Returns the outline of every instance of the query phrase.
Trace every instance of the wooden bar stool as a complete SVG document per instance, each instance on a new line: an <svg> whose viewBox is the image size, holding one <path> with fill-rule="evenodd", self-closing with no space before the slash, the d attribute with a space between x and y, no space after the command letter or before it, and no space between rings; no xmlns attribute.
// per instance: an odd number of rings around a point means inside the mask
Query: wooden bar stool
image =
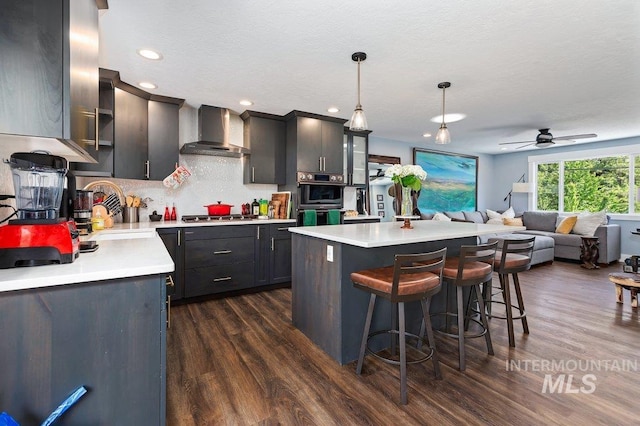
<svg viewBox="0 0 640 426"><path fill-rule="evenodd" d="M441 375L435 343L431 327L429 310L431 297L441 290L442 274L446 252L446 248L434 252L417 254L395 255L394 265L386 267L357 271L351 274L351 279L355 288L371 293L370 300L364 327L357 366L356 373L361 374L366 351L385 362L400 366L400 398L402 406L407 403L407 380L406 365L421 362L432 359L435 377L440 379ZM427 326L428 343L430 350L428 354L420 352L422 356L418 359L407 362L406 349L406 340L407 336L423 341L422 337L405 331L405 302L420 301L423 315L423 319ZM368 346L368 342L371 337L385 333L398 335L400 354L399 360L385 357L373 352ZM390 301L393 305L392 329L369 333L377 295ZM392 340L392 356L395 355L395 336ZM398 318L395 317L396 307Z"/></svg>
<svg viewBox="0 0 640 426"><path fill-rule="evenodd" d="M502 243L502 249L497 251L494 266L494 271L498 273L500 284L500 291L496 293L492 293L492 287L491 282L483 284L483 298L489 311L488 316L492 318L506 319L507 323L509 343L510 347L515 347L514 329L513 320L521 319L524 333L529 335L529 330L518 275L519 272L530 270L535 236L529 238L509 239L501 239ZM491 312L489 307L494 303L504 304L505 308L505 316L496 315ZM511 302L511 295L509 275L513 276L513 283L516 294L518 304L514 306ZM492 300L495 294L502 294L502 301L496 301ZM519 310L519 315L513 316L512 308Z"/></svg>
<svg viewBox="0 0 640 426"><path fill-rule="evenodd" d="M443 280L449 286L456 288L456 299L457 309L455 313L449 311L449 299L447 293L447 311L443 313L435 313L434 316L445 315L445 330L438 329L434 330L441 334L458 339L459 355L459 371L464 371L466 367L465 362L465 339L485 336L487 350L490 355L494 354L489 331L487 317L485 311L480 284L492 281L493 267L498 241L485 244L477 245L462 245L460 251L460 256L447 258L443 271ZM463 291L464 287L471 287L471 291L475 292L478 302L481 322L469 317L469 319L482 327L481 331L476 333L470 332L465 332L466 314L465 316L466 307L463 301ZM449 326L449 317L457 317L457 333L451 333Z"/></svg>

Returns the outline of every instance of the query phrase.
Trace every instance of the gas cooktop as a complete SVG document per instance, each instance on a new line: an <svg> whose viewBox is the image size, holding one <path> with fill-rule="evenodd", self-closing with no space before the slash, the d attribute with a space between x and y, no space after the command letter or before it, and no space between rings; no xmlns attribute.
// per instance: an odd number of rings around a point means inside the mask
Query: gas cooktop
<svg viewBox="0 0 640 426"><path fill-rule="evenodd" d="M187 223L196 222L219 221L234 221L251 220L255 218L255 216L235 214L230 215L219 216L203 215L183 215L181 219L184 222L189 222Z"/></svg>

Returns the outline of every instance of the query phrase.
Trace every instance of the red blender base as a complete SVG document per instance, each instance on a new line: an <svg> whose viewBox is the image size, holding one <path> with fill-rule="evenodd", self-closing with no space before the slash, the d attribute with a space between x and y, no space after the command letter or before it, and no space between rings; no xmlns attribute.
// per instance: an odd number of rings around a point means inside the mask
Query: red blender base
<svg viewBox="0 0 640 426"><path fill-rule="evenodd" d="M79 256L79 244L78 231L73 220L67 220L62 218L49 220L12 220L7 225L0 227L0 269L4 269L16 267L71 263Z"/></svg>

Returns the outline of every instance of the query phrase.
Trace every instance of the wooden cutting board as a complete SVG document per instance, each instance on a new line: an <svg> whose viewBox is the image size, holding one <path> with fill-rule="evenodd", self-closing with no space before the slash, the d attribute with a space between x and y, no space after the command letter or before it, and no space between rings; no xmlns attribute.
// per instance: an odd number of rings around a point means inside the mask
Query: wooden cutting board
<svg viewBox="0 0 640 426"><path fill-rule="evenodd" d="M290 192L280 192L272 194L272 201L279 201L281 206L279 212L278 219L288 219L289 206L290 200Z"/></svg>

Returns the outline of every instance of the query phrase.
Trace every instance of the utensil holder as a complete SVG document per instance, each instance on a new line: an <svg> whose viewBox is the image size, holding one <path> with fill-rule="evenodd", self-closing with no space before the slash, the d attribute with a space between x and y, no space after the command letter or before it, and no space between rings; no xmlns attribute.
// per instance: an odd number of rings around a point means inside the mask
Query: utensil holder
<svg viewBox="0 0 640 426"><path fill-rule="evenodd" d="M139 207L123 207L123 223L135 223L139 222Z"/></svg>

